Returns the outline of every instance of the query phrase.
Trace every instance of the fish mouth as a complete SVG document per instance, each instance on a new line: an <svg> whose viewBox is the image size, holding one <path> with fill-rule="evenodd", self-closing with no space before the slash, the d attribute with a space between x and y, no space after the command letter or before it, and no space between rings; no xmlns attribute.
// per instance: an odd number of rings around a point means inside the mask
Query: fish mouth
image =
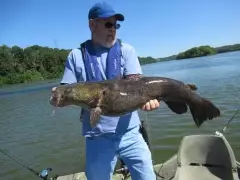
<svg viewBox="0 0 240 180"><path fill-rule="evenodd" d="M56 107L58 107L58 105L62 103L65 99L64 93L62 92L60 92L56 90L54 93L53 98L55 99L56 103Z"/></svg>
<svg viewBox="0 0 240 180"><path fill-rule="evenodd" d="M64 94L58 94L56 99L58 100L56 101L62 101L66 98L64 98Z"/></svg>
<svg viewBox="0 0 240 180"><path fill-rule="evenodd" d="M63 94L59 94L55 92L53 96L53 97L55 100L56 104L54 110L53 108L52 116L54 116L56 108L59 107L63 107L61 105L64 98L64 95Z"/></svg>

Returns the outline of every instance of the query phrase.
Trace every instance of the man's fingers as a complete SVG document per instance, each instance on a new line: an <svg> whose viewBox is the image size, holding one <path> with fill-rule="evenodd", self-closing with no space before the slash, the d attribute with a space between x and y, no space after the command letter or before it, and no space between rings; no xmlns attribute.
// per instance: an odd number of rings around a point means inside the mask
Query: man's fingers
<svg viewBox="0 0 240 180"><path fill-rule="evenodd" d="M150 104L150 102L147 102L145 105L145 109L149 111L151 109Z"/></svg>
<svg viewBox="0 0 240 180"><path fill-rule="evenodd" d="M155 105L155 108L157 108L161 105L160 104L157 99L154 99L153 101Z"/></svg>
<svg viewBox="0 0 240 180"><path fill-rule="evenodd" d="M154 100L151 100L149 101L150 105L150 110L155 109L155 104Z"/></svg>
<svg viewBox="0 0 240 180"><path fill-rule="evenodd" d="M160 106L160 101L159 103L157 99L152 99L154 100L151 100L142 106L142 110L149 111L156 109Z"/></svg>

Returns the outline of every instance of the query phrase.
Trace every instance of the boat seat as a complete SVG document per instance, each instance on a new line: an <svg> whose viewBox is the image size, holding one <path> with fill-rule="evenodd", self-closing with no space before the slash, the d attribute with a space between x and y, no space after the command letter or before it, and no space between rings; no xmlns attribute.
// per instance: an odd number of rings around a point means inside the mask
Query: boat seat
<svg viewBox="0 0 240 180"><path fill-rule="evenodd" d="M231 147L225 138L213 135L193 135L189 136L185 136L182 141L179 148L177 160L178 165L174 179L175 180L234 180L238 180L237 170L237 166L235 156Z"/></svg>

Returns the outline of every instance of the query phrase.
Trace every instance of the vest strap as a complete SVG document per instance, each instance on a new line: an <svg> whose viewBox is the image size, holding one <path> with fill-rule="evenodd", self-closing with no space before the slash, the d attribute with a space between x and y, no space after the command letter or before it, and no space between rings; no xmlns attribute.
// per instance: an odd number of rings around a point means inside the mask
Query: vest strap
<svg viewBox="0 0 240 180"><path fill-rule="evenodd" d="M85 45L86 41L80 44L80 49L82 54L82 58L85 63ZM117 39L120 44L121 48L122 46L122 40L121 39ZM121 53L121 58L122 56L122 51ZM85 66L84 65L84 67L85 67ZM85 69L86 71L86 68Z"/></svg>

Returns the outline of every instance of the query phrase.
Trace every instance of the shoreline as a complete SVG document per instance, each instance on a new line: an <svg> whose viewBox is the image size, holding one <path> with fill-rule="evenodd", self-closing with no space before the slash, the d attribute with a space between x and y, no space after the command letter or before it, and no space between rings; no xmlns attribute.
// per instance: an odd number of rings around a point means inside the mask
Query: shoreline
<svg viewBox="0 0 240 180"><path fill-rule="evenodd" d="M11 77L9 80L7 76L2 76L0 79L1 82L2 79L2 83L0 82L0 89L7 87L18 85L30 84L35 83L47 82L51 83L58 80L61 76L62 72L57 75L54 77L47 78L43 76L40 72L35 72L35 70L28 70L23 73L28 73L26 76L26 78L31 79L29 80L24 79L23 82L15 83L13 82L12 84L10 81L11 81ZM168 57L155 59L156 58L148 57L138 57L139 59L140 65L142 66L155 63L170 61L176 60L178 61L181 60L186 60L198 58L202 57L206 57L218 55L220 54L231 53L235 52L240 51L240 50L233 50L231 51L217 52L213 54L209 54L195 57L189 57L178 59L177 59L177 55L173 55ZM22 79L23 79L22 74L18 73L12 73L12 75L18 78L17 75L22 77L18 77ZM192 48L185 51L181 53L185 53L192 49L194 48ZM4 82L4 81L6 81L11 83L5 83ZM33 73L33 77L32 80L31 77L31 76ZM240 49L240 45L239 43L239 47ZM1 91L0 93L1 95Z"/></svg>

